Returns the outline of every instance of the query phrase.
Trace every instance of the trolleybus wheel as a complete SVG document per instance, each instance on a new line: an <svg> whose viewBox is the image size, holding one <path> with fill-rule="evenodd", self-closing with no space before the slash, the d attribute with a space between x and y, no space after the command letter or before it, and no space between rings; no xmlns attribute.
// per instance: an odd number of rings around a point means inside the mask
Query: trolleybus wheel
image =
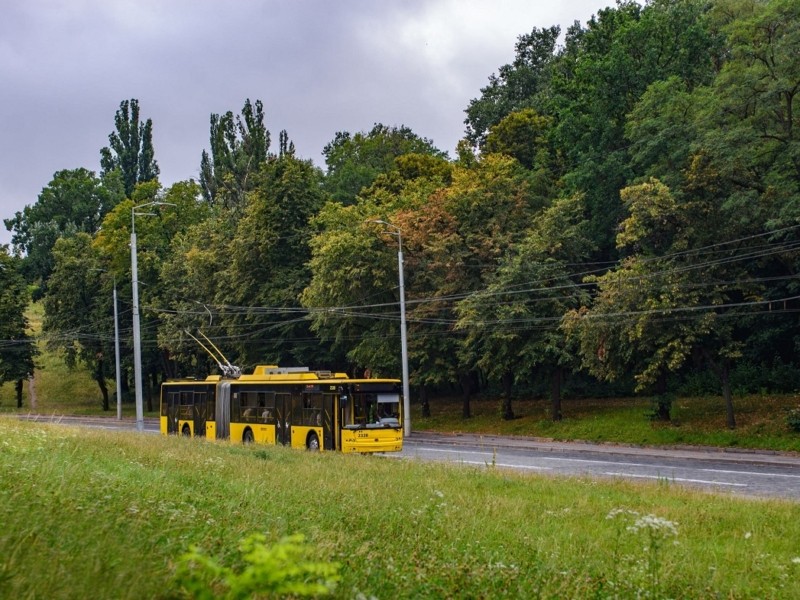
<svg viewBox="0 0 800 600"><path fill-rule="evenodd" d="M313 432L309 434L307 441L307 449L310 451L319 451L320 447L319 441L318 437L316 433Z"/></svg>
<svg viewBox="0 0 800 600"><path fill-rule="evenodd" d="M183 428L182 429L182 435L188 437L192 436L191 435L191 430L188 424L184 424Z"/></svg>
<svg viewBox="0 0 800 600"><path fill-rule="evenodd" d="M244 431L243 436L243 443L246 444L250 444L254 442L254 438L253 433L251 429L248 428Z"/></svg>

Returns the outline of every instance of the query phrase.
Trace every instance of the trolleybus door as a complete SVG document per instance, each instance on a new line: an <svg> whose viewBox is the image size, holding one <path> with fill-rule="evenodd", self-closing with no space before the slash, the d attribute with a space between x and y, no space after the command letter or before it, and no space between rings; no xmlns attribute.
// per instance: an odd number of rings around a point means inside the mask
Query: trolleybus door
<svg viewBox="0 0 800 600"><path fill-rule="evenodd" d="M276 443L286 445L291 445L291 395L278 393L275 397L276 425Z"/></svg>
<svg viewBox="0 0 800 600"><path fill-rule="evenodd" d="M201 437L205 437L206 433L207 408L206 399L206 393L196 391L194 392L193 419L194 423L193 424L194 436Z"/></svg>
<svg viewBox="0 0 800 600"><path fill-rule="evenodd" d="M332 394L326 394L323 398L322 424L323 428L323 449L335 449L335 443L333 425L333 419L335 416L335 396Z"/></svg>
<svg viewBox="0 0 800 600"><path fill-rule="evenodd" d="M167 434L178 434L178 429L179 401L180 396L179 392L170 390L165 393L166 397Z"/></svg>

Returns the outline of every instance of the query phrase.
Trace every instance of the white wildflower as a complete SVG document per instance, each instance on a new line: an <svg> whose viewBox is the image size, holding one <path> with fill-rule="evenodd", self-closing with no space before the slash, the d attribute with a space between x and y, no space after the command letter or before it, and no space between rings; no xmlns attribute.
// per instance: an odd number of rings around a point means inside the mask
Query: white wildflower
<svg viewBox="0 0 800 600"><path fill-rule="evenodd" d="M660 532L666 535L678 536L677 523L649 514L637 519L633 525L626 528L630 531L635 532L642 530L649 530L655 532Z"/></svg>

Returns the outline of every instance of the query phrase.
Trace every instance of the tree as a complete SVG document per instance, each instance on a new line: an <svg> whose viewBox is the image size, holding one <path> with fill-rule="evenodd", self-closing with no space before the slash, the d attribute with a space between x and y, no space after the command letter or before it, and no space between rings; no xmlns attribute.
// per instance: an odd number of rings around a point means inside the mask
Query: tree
<svg viewBox="0 0 800 600"><path fill-rule="evenodd" d="M449 181L451 168L445 158L413 153L396 157L392 171L376 176L375 181L356 198L355 204L345 205L332 201L326 204L311 223L319 232L311 238L310 282L301 296L302 304L310 310L312 329L322 342L330 347L337 357L343 357L349 367L369 367L374 374L399 374L401 366L399 325L400 321L396 244L396 237L385 235L386 226L372 222L378 220L394 222L399 214L428 214L426 206L429 196ZM414 369L423 367L417 359L416 349L409 347L410 383L422 385L429 383ZM415 292L412 274L417 269L406 267L406 289L409 300ZM408 251L407 236L411 235L413 224L397 221L403 235L404 251Z"/></svg>
<svg viewBox="0 0 800 600"><path fill-rule="evenodd" d="M676 75L690 89L711 81L714 75L714 59L718 55L717 40L711 35L707 21L708 6L704 1L658 0L643 6L629 0L601 10L584 27L573 26L567 34L564 48L553 67L545 105L540 111L555 118L553 142L565 165L564 185L568 192L584 192L592 231L600 260L616 259L614 232L625 215L618 191L634 181L637 175L631 160L629 144L624 135L627 117L650 84Z"/></svg>
<svg viewBox="0 0 800 600"><path fill-rule="evenodd" d="M0 385L7 381L17 381L17 405L21 408L22 398L21 394L22 390L21 381L32 376L34 371L34 360L37 354L35 343L28 331L29 324L25 314L30 298L24 279L20 272L20 259L9 255L7 246L0 244Z"/></svg>
<svg viewBox="0 0 800 600"><path fill-rule="evenodd" d="M530 34L520 36L515 46L515 58L512 63L500 67L497 75L491 75L487 86L481 89L481 97L471 100L466 111L466 138L475 148L483 148L491 129L501 122L505 117L513 112L538 106L539 96L548 87L550 66L556 55L556 43L561 31L557 25L549 28L533 28Z"/></svg>
<svg viewBox="0 0 800 600"><path fill-rule="evenodd" d="M561 383L566 370L575 366L574 349L560 327L561 317L567 312L588 302L588 291L570 266L584 260L592 249L586 233L587 225L583 215L584 208L580 196L556 200L553 205L534 217L532 225L521 242L510 249L487 287L472 294L458 303L456 310L459 317L458 328L467 331L466 345L473 348L477 365L491 377L503 382L504 392L502 414L505 419L514 419L511 401L513 383L528 380L536 368L549 371L551 382L551 414L554 421L561 420Z"/></svg>
<svg viewBox="0 0 800 600"><path fill-rule="evenodd" d="M667 210L661 193L660 209L654 204L631 215L631 234L640 238L645 229L661 231L658 235L652 233L639 249L659 257L673 242L668 232L677 217L685 229L684 244L700 247L729 239L755 239L766 245L748 267L733 275L743 280L770 281L757 292L748 291L748 298L773 302L772 307L785 307L783 299L796 296L797 253L792 249L797 237L796 225L800 216L795 199L800 181L797 157L795 97L800 78L791 50L797 46L798 9L793 2L766 2L719 2L708 14L709 30L716 32L714 65L718 76L702 85L675 76L651 84L629 115L625 130L637 171L667 183L677 207L696 211L696 221ZM765 314L749 315L750 331L738 331L742 356L768 370L774 361L792 362L797 341L796 320L789 311L772 309ZM724 375L723 366L707 360L718 375ZM713 229L701 225L713 221Z"/></svg>
<svg viewBox="0 0 800 600"><path fill-rule="evenodd" d="M278 363L305 364L319 360L320 352L308 328L308 322L299 318L296 311L300 295L311 277L307 264L311 256L309 245L311 232L309 223L322 206L321 173L311 162L298 159L289 151L288 138L283 137L281 156L268 159L254 179L248 201L228 248L230 265L220 277L221 286L216 303L242 307L241 311L225 318L241 361L248 364ZM254 332L243 336L244 331Z"/></svg>
<svg viewBox="0 0 800 600"><path fill-rule="evenodd" d="M228 209L242 209L245 203L245 195L253 187L253 176L257 173L268 156L270 143L270 132L265 128L263 105L259 99L252 103L248 98L244 104L241 115L235 115L230 111L222 115L212 114L210 118L210 142L211 156L204 150L201 157L200 182L205 199L212 203L221 203Z"/></svg>
<svg viewBox="0 0 800 600"><path fill-rule="evenodd" d="M172 310L162 313L159 331L159 346L166 349L165 371L170 378L191 375L202 379L212 372L213 364L204 350L187 335L186 330L197 336L198 329L213 340L223 340L228 334L225 311L218 307L217 301L229 305L229 290L222 283L227 280L223 275L231 266L229 249L236 230L219 210L213 210L207 218L190 226L184 231L178 233L172 241L169 254L162 264L159 275L162 304ZM235 363L239 357L232 357Z"/></svg>
<svg viewBox="0 0 800 600"><path fill-rule="evenodd" d="M499 153L506 154L515 158L527 169L541 168L549 170L554 162L552 149L546 137L552 125L552 119L541 116L533 109L528 108L510 113L491 129L484 145L484 152L489 153Z"/></svg>
<svg viewBox="0 0 800 600"><path fill-rule="evenodd" d="M99 228L105 215L124 198L120 179L112 174L98 179L93 172L81 168L55 172L51 182L43 188L35 204L27 206L12 219L6 219L5 224L8 230L13 232L12 243L17 253L24 255L22 270L30 282L38 281L44 287L53 268L52 248L57 239L63 236L72 236L79 232L94 234Z"/></svg>
<svg viewBox="0 0 800 600"><path fill-rule="evenodd" d="M130 197L137 184L157 179L160 170L154 156L152 137L152 119L140 123L139 116L139 103L137 99L123 100L115 115L115 131L108 135L110 147L101 148L101 175L106 175L114 171L120 171L126 196Z"/></svg>
<svg viewBox="0 0 800 600"><path fill-rule="evenodd" d="M744 235L737 227L738 217L709 197L676 197L662 182L652 180L623 190L622 195L629 213L617 237L618 246L629 254L616 269L593 279L598 285L598 291L591 308L572 312L567 319L567 327L579 336L583 364L597 377L611 381L627 371L632 371L639 391L651 389L663 395L667 377L695 357L704 359L719 378L725 404L727 426L734 429L735 421L730 380L731 365L741 356L744 343L760 307L766 307L763 281L753 275L760 265L762 236ZM661 418L668 418L668 407L662 407ZM716 223L713 231L706 226L708 222Z"/></svg>
<svg viewBox="0 0 800 600"><path fill-rule="evenodd" d="M113 340L113 321L102 310L103 304L99 297L101 271L97 254L92 248L92 239L87 233L80 233L72 237L59 239L53 248L54 268L44 300L45 315L42 328L48 335L48 348L63 352L66 364L71 368L80 363L85 364L89 369L102 394L102 408L109 411L109 396L106 384L107 374L107 357L112 356Z"/></svg>
<svg viewBox="0 0 800 600"><path fill-rule="evenodd" d="M136 217L138 273L142 339L142 368L148 382L145 388L148 410L152 409L152 393L159 375L168 372L169 346L158 344L158 333L163 314L169 314L169 306L162 301L170 286L159 281L162 266L170 255L172 240L177 239L182 233L207 217L212 208L202 200L199 185L193 181L177 182L164 191L157 180L137 185L131 199L122 202L107 216L92 245L102 266L119 282L118 291L120 297L131 297L131 264L130 241L131 215L134 206L157 201L168 205L147 207L147 214ZM188 288L179 291L185 296L190 292ZM107 286L112 282L104 277L103 284Z"/></svg>
<svg viewBox="0 0 800 600"><path fill-rule="evenodd" d="M392 220L404 233L407 296L410 300L409 321L409 354L414 364L414 378L418 384L441 386L447 384L460 386L463 394L462 417L471 417L470 398L483 371L474 345L466 343L466 332L457 328L456 300L485 288L492 279L498 264L509 249L521 241L530 219L547 204L547 198L539 194L532 182L537 178L511 157L488 153L469 167L454 166L447 185L440 185L426 196L423 203L398 212Z"/></svg>
<svg viewBox="0 0 800 600"><path fill-rule="evenodd" d="M352 135L348 132L337 132L334 139L324 147L323 153L327 167L327 171L324 181L324 188L334 201L347 205L354 203L357 195L372 184L380 174L388 173L393 169L395 159L406 154L417 154L445 158L447 154L435 148L432 141L418 136L406 126L392 127L376 123L368 133L360 132Z"/></svg>

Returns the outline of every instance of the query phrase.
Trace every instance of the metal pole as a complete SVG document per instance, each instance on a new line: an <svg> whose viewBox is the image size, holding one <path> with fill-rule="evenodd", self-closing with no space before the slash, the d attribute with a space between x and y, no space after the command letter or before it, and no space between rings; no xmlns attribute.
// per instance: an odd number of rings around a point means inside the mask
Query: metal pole
<svg viewBox="0 0 800 600"><path fill-rule="evenodd" d="M404 413L404 435L408 437L411 433L410 402L410 392L408 366L407 335L404 282L404 264L402 248L402 239L400 231L398 227L398 237L399 245L398 258L401 320L401 342L402 364L403 389L404 401L403 409Z"/></svg>
<svg viewBox="0 0 800 600"><path fill-rule="evenodd" d="M371 220L367 222L384 225L394 230L391 234L398 236L398 266L400 295L401 337L402 376L403 388L403 411L404 435L408 437L411 433L410 400L410 393L408 360L406 314L405 303L404 276L404 262L402 248L402 232L399 227L383 220Z"/></svg>
<svg viewBox="0 0 800 600"><path fill-rule="evenodd" d="M122 401L121 382L120 359L119 331L118 322L117 293L116 282L114 281L113 293L114 309L115 350L116 378L117 412L117 420L121 420L122 416Z"/></svg>
<svg viewBox="0 0 800 600"><path fill-rule="evenodd" d="M135 389L136 419L136 426L138 431L144 431L142 388L141 340L140 330L138 284L137 241L135 230L135 215L155 217L156 213L137 213L136 210L149 206L177 206L172 203L157 201L152 201L132 207L131 247L131 258L133 305L134 367Z"/></svg>
<svg viewBox="0 0 800 600"><path fill-rule="evenodd" d="M131 257L133 308L134 368L135 401L136 413L136 427L138 431L143 431L144 427L143 414L142 383L141 346L139 312L138 283L137 244L137 240L135 230L135 207L132 211L131 250Z"/></svg>

